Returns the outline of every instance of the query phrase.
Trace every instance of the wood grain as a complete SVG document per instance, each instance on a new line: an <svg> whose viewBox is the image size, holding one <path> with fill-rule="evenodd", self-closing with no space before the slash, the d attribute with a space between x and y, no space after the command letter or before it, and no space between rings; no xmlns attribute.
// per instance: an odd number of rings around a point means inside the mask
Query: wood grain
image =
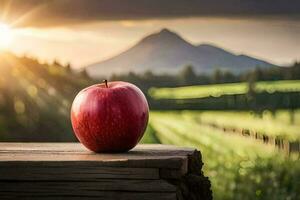
<svg viewBox="0 0 300 200"><path fill-rule="evenodd" d="M1 199L11 199L34 200L62 200L60 199L67 200L83 200L81 199L90 200L96 200L94 199L101 200L177 200L176 193L162 192L130 192L112 191L106 192L108 191L103 191L100 193L96 194L93 192L89 192L89 194L87 195L80 194L62 195L57 192L51 194L47 193L46 194L42 193L29 193L25 192L25 193L20 192L12 194L12 193L1 194Z"/></svg>
<svg viewBox="0 0 300 200"><path fill-rule="evenodd" d="M99 180L90 182L86 181L39 181L27 181L9 182L11 181L0 182L0 194L3 192L37 192L46 193L50 194L59 191L63 195L70 195L75 193L86 195L94 192L97 194L101 193L101 191L125 191L148 192L176 192L176 187L163 180L140 180L108 179L101 179Z"/></svg>
<svg viewBox="0 0 300 200"><path fill-rule="evenodd" d="M54 151L61 152L91 152L85 148L82 144L78 143L18 143L2 142L0 146L0 150L3 151L7 150L10 151L47 151L56 152ZM176 154L187 155L185 154L193 151L196 149L184 147L178 147L173 145L151 144L140 144L135 147L135 148L128 152L137 151L146 151L149 153L161 152L169 155L171 151L172 152ZM121 154L125 154L127 153L123 153Z"/></svg>
<svg viewBox="0 0 300 200"><path fill-rule="evenodd" d="M45 163L41 163L35 162L26 164L18 162L19 163L2 163L0 167L0 181L22 181L20 180L28 181L35 180L46 181L44 180L53 181L57 181L61 180L68 181L97 181L103 179L159 179L159 169L155 168L137 168L115 167L100 167L96 165L81 164L75 165L68 163L68 165L48 165Z"/></svg>
<svg viewBox="0 0 300 200"><path fill-rule="evenodd" d="M7 162L32 162L37 161L58 162L76 162L74 161L83 162L96 162L100 166L131 167L154 168L163 168L180 169L186 167L187 163L187 155L193 153L194 149L184 148L180 148L172 146L156 145L139 145L135 148L127 153L105 154L98 154L88 151L80 143L1 143L0 148L0 164Z"/></svg>
<svg viewBox="0 0 300 200"><path fill-rule="evenodd" d="M210 200L211 196L210 183L201 170L202 166L201 156L200 152L190 148L184 148L167 145L139 145L130 151L125 153L103 154L98 154L88 150L78 143L0 143L0 199L102 199L131 200L141 199L146 200L155 199L160 200L191 199L191 197L198 197L195 199ZM196 189L193 185L197 185Z"/></svg>

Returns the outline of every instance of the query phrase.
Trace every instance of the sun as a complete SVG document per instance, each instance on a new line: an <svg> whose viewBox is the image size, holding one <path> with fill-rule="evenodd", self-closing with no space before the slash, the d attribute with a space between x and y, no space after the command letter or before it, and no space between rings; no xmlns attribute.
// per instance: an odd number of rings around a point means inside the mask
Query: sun
<svg viewBox="0 0 300 200"><path fill-rule="evenodd" d="M6 24L0 23L0 49L4 49L8 47L11 43L13 39L13 33L11 28Z"/></svg>

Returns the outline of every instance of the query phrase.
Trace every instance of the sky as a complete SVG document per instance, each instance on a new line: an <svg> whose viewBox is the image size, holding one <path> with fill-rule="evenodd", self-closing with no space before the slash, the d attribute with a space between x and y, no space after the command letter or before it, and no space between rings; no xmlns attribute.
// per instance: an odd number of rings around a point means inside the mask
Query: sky
<svg viewBox="0 0 300 200"><path fill-rule="evenodd" d="M300 59L300 3L294 0L188 0L91 0L87 1L81 0L0 0L0 21L10 27L10 41L4 48L19 55L25 54L36 57L43 61L51 62L54 58L63 63L70 62L74 68L79 68L111 57L123 51L132 46L144 37L163 28L167 28L179 34L188 41L194 44L207 43L213 44L238 54L245 54L259 58L281 65L285 65Z"/></svg>

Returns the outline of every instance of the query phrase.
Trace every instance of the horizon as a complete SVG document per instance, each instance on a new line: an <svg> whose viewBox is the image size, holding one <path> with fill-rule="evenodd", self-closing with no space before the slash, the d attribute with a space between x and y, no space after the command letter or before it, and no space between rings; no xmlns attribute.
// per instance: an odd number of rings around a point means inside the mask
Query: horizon
<svg viewBox="0 0 300 200"><path fill-rule="evenodd" d="M88 3L80 0L52 1L40 1L34 0L25 3L19 0L0 0L0 44L0 49L4 49L19 55L26 55L37 58L42 62L51 62L56 59L62 63L70 63L76 69L108 59L130 48L143 38L160 30L166 28L178 34L191 44L195 45L206 43L211 44L237 54L243 54L282 66L288 65L300 59L300 37L300 18L299 14L300 4L296 2L288 4L281 0L271 4L266 2L252 1L250 6L245 0L237 7L228 6L235 2L232 0L225 3L221 1L216 4L207 0L187 2L181 0L160 2L156 0L152 1L150 7L148 1L144 0L140 1L134 0L130 1L106 0L98 1L92 0Z"/></svg>
<svg viewBox="0 0 300 200"><path fill-rule="evenodd" d="M144 38L150 35L155 34L159 32L164 29L167 29L183 38L186 41L195 46L206 44L211 45L224 50L232 53L236 55L245 55L250 56L254 58L263 60L270 63L280 66L289 66L294 62L299 60L300 58L294 57L296 58L286 59L285 61L279 62L275 59L264 57L250 51L244 51L240 50L240 51L236 48L232 48L225 46L223 46L213 41L201 41L197 42L197 38L188 39L184 35L179 33L179 32L169 28L163 27L162 28L145 33L139 38L133 38L127 43L121 47L114 51L109 52L108 54L103 56L99 55L94 58L88 58L86 62L83 63L74 61L73 59L65 59L60 56L45 56L35 52L31 50L28 51L24 50L19 50L11 46L1 50L4 50L16 54L17 56L21 56L25 55L36 59L43 63L50 63L56 60L65 64L70 63L74 69L81 69L93 64L107 60L124 52L130 48L137 44ZM76 58L75 54L73 58ZM25 32L26 34L26 29Z"/></svg>
<svg viewBox="0 0 300 200"><path fill-rule="evenodd" d="M185 37L177 32L172 30L168 28L162 28L158 30L151 33L147 34L130 45L123 50L114 54L111 56L105 57L105 58L101 60L97 60L96 62L88 64L91 65L99 63L100 63L113 58L125 52L131 48L137 45L146 38L153 35L159 34L163 31L165 30L180 37L182 39L192 45L196 47L198 46L205 45L216 47L238 56L245 55L245 56L249 56L256 59L260 59L273 64L283 67L287 67L292 64L293 64L294 61L299 61L296 59L288 63L280 63L282 64L276 63L278 64L275 63L271 60L265 59L261 57L257 56L254 56L246 53L235 51L234 51L223 46L219 46L218 44L212 42L208 42L204 41L200 43L195 43L186 39Z"/></svg>

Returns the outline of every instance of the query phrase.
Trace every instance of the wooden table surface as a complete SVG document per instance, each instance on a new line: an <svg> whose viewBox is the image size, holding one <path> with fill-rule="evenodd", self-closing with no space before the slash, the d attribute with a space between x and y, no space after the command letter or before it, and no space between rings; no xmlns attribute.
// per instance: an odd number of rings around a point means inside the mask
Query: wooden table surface
<svg viewBox="0 0 300 200"><path fill-rule="evenodd" d="M127 153L99 154L89 151L79 143L0 143L0 199L15 197L25 199L54 199L67 198L74 199L79 198L88 199L92 198L103 199L188 199L190 194L181 192L182 179L190 174L204 178L198 184L204 188L198 190L206 191L207 195L211 194L209 180L203 176L201 169L202 163L199 151L191 148L184 148L167 145L139 145ZM205 194L198 194L199 198ZM198 169L192 169L194 165ZM201 198L205 200L209 198Z"/></svg>

